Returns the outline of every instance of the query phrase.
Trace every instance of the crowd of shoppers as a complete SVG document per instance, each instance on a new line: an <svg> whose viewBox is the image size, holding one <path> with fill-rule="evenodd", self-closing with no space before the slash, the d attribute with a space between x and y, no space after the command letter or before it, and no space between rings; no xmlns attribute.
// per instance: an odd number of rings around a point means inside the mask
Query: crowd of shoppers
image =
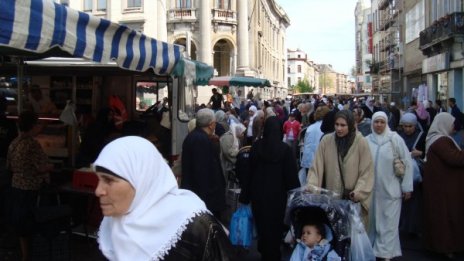
<svg viewBox="0 0 464 261"><path fill-rule="evenodd" d="M225 101L216 89L208 107L197 110L195 119L189 123L189 133L183 143L181 156L174 175L154 145L145 139L133 136L121 138L113 137L111 111L103 111L95 130L104 137L92 153L85 153L85 166L93 162L99 181L95 194L99 198L104 218L100 228L99 244L103 254L110 260L140 259L187 260L236 260L236 251L232 248L222 225L227 226L230 215L227 211L226 195L229 184L240 177L241 192L239 201L243 204L250 204L256 227L258 247L262 260L281 260L280 246L286 229L284 220L288 191L302 186L310 191L324 188L334 192L336 197L358 203L361 207L361 217L370 239L375 256L382 260L389 260L402 255L399 234L403 232L423 237L427 249L450 257L464 250L461 237L464 232L461 187L463 183L464 157L460 141L455 139L461 115L454 99L448 100L452 113L442 112L426 103L413 100L410 107L400 113L395 104L386 105L370 99L364 103L315 96L303 101L292 101L289 106L282 100L261 101L258 92L246 100L235 95L231 103ZM7 165L13 174L11 194L16 200L9 202L9 219L20 238L23 256L28 257L28 241L32 228L31 211L41 184L47 181L51 166L39 145L33 138L37 131L37 116L29 111L20 115L18 122L20 134L8 147ZM247 162L241 173L236 173L237 157L244 148L248 151ZM405 169L399 175L395 167L399 160Z"/></svg>

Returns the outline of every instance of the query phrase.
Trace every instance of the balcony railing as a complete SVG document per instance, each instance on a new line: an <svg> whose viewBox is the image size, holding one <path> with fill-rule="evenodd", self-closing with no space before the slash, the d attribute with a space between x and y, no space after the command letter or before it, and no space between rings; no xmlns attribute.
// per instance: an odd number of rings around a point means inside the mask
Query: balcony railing
<svg viewBox="0 0 464 261"><path fill-rule="evenodd" d="M426 30L421 31L419 37L420 49L424 51L425 49L449 39L459 35L460 36L464 35L464 12L456 12L449 15L444 16L437 20L430 26L425 29Z"/></svg>
<svg viewBox="0 0 464 261"><path fill-rule="evenodd" d="M213 14L213 21L217 22L236 23L236 12L231 10L219 9L214 9L212 10Z"/></svg>
<svg viewBox="0 0 464 261"><path fill-rule="evenodd" d="M396 9L390 9L385 11L384 11L381 13L380 30L386 30L389 28L393 25L394 25L398 16L399 11Z"/></svg>
<svg viewBox="0 0 464 261"><path fill-rule="evenodd" d="M184 8L180 9L172 9L168 10L168 21L174 22L172 21L189 20L195 20L197 19L196 14L196 9L192 8Z"/></svg>

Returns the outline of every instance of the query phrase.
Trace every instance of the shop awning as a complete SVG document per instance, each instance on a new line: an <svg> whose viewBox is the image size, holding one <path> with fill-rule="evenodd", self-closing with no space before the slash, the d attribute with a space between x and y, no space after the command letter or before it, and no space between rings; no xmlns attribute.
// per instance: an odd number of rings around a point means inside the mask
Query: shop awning
<svg viewBox="0 0 464 261"><path fill-rule="evenodd" d="M196 61L187 59L181 59L177 64L172 74L173 76L178 77L185 77L187 81L192 81L193 84L198 85L207 85L209 80L213 77L214 69L213 67L201 62Z"/></svg>
<svg viewBox="0 0 464 261"><path fill-rule="evenodd" d="M169 75L181 57L183 47L156 40L129 28L58 4L51 0L0 0L0 55L18 56L36 58L41 58L49 56L68 56L87 59L101 63L116 62L119 67L135 71L145 71L152 68L157 75Z"/></svg>
<svg viewBox="0 0 464 261"><path fill-rule="evenodd" d="M213 85L221 87L224 86L236 86L240 87L244 86L263 87L269 87L271 86L270 82L266 79L256 78L252 77L230 76L222 76L218 77L214 77L209 80L208 85Z"/></svg>

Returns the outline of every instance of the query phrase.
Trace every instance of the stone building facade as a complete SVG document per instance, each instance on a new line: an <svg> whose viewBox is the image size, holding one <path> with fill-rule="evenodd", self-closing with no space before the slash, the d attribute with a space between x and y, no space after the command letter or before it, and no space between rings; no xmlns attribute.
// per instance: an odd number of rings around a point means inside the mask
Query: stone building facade
<svg viewBox="0 0 464 261"><path fill-rule="evenodd" d="M229 76L236 75L257 77L268 79L273 87L261 88L255 90L264 98L285 97L287 93L286 56L286 28L290 25L290 21L284 10L273 0L159 0L155 1L141 0L122 0L118 1L100 0L55 0L75 9L85 11L92 14L127 26L157 39L186 46L188 56L192 59L204 62L214 67L216 76ZM210 97L210 88L206 87L199 90L199 99ZM243 93L247 92L249 88L246 88Z"/></svg>

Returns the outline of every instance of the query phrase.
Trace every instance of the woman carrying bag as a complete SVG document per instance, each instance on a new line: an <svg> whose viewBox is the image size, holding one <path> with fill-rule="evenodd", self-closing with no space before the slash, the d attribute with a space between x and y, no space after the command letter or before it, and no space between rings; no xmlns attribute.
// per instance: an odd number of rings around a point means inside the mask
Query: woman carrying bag
<svg viewBox="0 0 464 261"><path fill-rule="evenodd" d="M396 132L392 132L388 125L388 116L382 111L374 113L372 117L372 132L367 138L374 163L375 175L375 182L371 208L369 215L369 226L368 233L374 248L374 255L382 260L387 260L402 255L399 238L399 234L398 230L402 201L410 199L413 188L413 173L410 153L404 141ZM402 168L402 172L398 170Z"/></svg>

